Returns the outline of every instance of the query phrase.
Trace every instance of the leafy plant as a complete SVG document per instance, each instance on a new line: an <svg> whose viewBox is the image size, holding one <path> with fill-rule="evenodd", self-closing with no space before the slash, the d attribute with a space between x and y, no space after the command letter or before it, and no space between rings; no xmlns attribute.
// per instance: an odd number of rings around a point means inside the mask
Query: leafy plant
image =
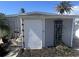
<svg viewBox="0 0 79 59"><path fill-rule="evenodd" d="M0 37L8 36L10 33L10 29L8 25L6 25L5 20L6 22L6 18L4 14L0 13Z"/></svg>
<svg viewBox="0 0 79 59"><path fill-rule="evenodd" d="M0 56L4 56L8 53L8 49L7 51L9 45L10 45L8 40L10 40L5 38L8 37L10 33L10 29L8 25L6 23L6 18L4 14L0 13L0 39L1 37L3 42L4 43L0 44Z"/></svg>
<svg viewBox="0 0 79 59"><path fill-rule="evenodd" d="M70 56L71 55L73 50L71 50L73 49L67 46L63 43L61 43L61 44L55 47L56 48L56 52L57 56Z"/></svg>
<svg viewBox="0 0 79 59"><path fill-rule="evenodd" d="M72 9L72 5L70 1L62 1L62 3L61 1L59 5L57 5L56 9L60 14L64 14L66 11L66 13L70 13Z"/></svg>

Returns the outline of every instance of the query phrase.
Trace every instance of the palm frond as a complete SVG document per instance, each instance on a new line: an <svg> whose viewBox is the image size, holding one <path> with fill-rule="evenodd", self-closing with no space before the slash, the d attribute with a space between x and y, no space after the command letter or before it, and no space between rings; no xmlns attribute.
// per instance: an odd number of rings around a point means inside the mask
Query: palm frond
<svg viewBox="0 0 79 59"><path fill-rule="evenodd" d="M63 12L70 13L72 9L72 5L71 2L67 1L62 1L62 3L61 1L59 5L57 5L57 9L56 9L59 13L60 11L60 15L61 14L65 13Z"/></svg>

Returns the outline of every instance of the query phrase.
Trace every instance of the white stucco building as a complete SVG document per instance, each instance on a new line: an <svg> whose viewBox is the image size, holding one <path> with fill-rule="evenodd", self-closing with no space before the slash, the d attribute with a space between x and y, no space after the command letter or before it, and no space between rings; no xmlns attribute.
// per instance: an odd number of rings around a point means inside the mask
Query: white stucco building
<svg viewBox="0 0 79 59"><path fill-rule="evenodd" d="M59 15L46 13L38 12L31 12L31 13L16 15L10 16L12 15L8 16L7 17L8 23L12 30L12 33L16 32L20 33L18 35L22 34L22 44L21 44L23 48L34 49L40 49L44 47L49 47L58 45L59 41L61 41L61 40L67 45L70 47L76 47L78 48L79 46L79 42L78 44L79 40L79 15ZM17 35L16 33L15 37Z"/></svg>

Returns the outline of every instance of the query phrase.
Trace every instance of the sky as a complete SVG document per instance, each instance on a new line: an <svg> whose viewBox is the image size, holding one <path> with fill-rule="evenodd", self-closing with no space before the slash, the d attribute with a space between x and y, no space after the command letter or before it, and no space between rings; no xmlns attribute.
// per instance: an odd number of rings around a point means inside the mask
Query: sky
<svg viewBox="0 0 79 59"><path fill-rule="evenodd" d="M11 14L16 14L20 13L20 9L23 8L25 9L26 13L28 12L32 12L35 11L33 12L37 11L44 12L53 13L57 13L57 10L56 12L55 7L58 6L56 5L60 3L60 1L40 1L42 2L36 1L0 1L0 13L3 13L8 15ZM71 2L73 6L73 12L70 14L79 14L79 1L74 2L74 1Z"/></svg>

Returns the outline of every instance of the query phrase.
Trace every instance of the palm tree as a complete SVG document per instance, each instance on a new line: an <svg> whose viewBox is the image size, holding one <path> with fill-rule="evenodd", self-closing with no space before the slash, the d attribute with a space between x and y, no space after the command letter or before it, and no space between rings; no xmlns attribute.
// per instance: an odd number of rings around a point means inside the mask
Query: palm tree
<svg viewBox="0 0 79 59"><path fill-rule="evenodd" d="M72 5L71 2L67 1L62 1L62 3L61 1L59 5L57 5L56 9L60 14L64 14L66 11L66 13L70 13L72 9Z"/></svg>

